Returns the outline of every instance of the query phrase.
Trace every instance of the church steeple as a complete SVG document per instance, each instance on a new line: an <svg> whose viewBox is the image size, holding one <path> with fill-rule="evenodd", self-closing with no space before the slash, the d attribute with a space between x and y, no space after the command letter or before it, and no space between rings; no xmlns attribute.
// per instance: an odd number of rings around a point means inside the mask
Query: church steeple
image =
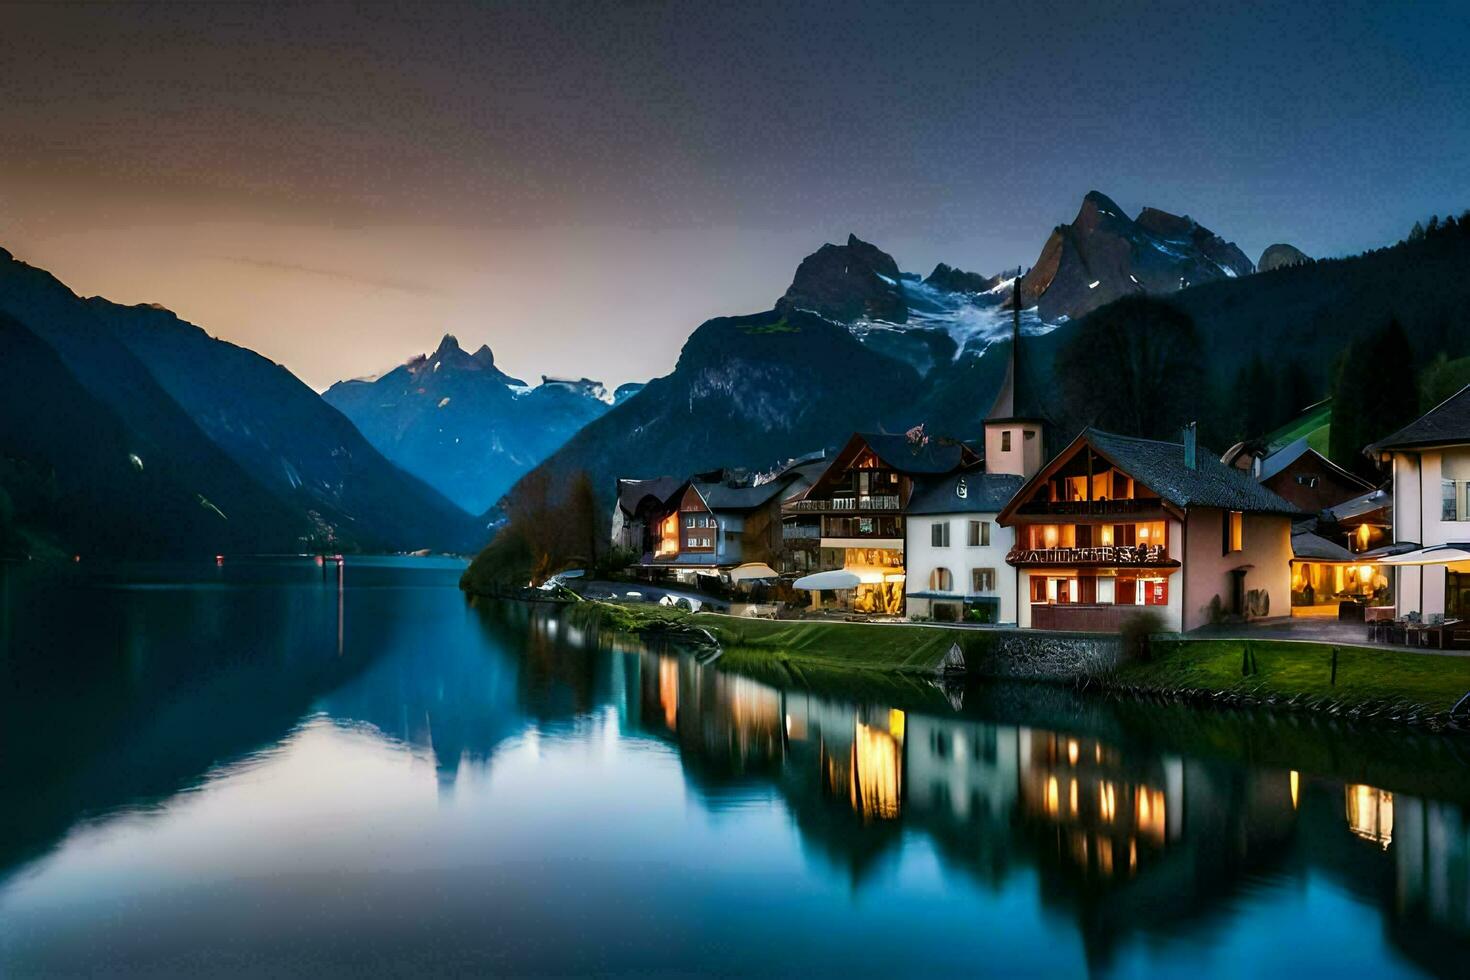
<svg viewBox="0 0 1470 980"><path fill-rule="evenodd" d="M1015 473L1029 479L1041 466L1045 458L1044 446L1045 416L1035 404L1023 367L1021 322L1020 271L1012 283L1012 331L1006 371L999 390L985 421L986 469L990 472Z"/></svg>

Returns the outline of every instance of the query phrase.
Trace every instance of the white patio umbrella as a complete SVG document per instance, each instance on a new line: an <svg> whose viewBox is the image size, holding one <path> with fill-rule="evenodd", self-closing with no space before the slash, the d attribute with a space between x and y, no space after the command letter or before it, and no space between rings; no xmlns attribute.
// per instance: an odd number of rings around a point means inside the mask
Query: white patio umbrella
<svg viewBox="0 0 1470 980"><path fill-rule="evenodd" d="M805 576L796 580L793 584L793 588L814 591L838 590L856 588L862 581L856 573L844 570L830 570Z"/></svg>
<svg viewBox="0 0 1470 980"><path fill-rule="evenodd" d="M1459 546L1442 545L1423 548L1399 555L1375 559L1377 564L1394 566L1421 566L1447 564L1470 561L1470 550Z"/></svg>
<svg viewBox="0 0 1470 980"><path fill-rule="evenodd" d="M773 579L778 577L778 573L768 565L764 563L748 563L737 566L729 572L730 581L735 582L764 579Z"/></svg>

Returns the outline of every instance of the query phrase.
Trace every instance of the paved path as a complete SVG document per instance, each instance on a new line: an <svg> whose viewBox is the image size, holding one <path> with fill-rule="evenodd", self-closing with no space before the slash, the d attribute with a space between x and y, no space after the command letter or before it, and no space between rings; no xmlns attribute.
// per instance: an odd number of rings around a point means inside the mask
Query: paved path
<svg viewBox="0 0 1470 980"><path fill-rule="evenodd" d="M1201 627L1186 635L1192 638L1280 639L1308 641L1426 653L1441 653L1458 656L1470 656L1470 651L1442 650L1432 646L1424 647L1368 641L1366 624L1314 617L1276 618L1250 622Z"/></svg>
<svg viewBox="0 0 1470 980"><path fill-rule="evenodd" d="M728 601L681 588L643 582L617 582L602 580L571 579L566 581L566 585L578 594L593 598L610 594L620 599L631 598L627 593L638 592L643 601L657 603L664 595L696 601L708 610L727 611L731 605Z"/></svg>

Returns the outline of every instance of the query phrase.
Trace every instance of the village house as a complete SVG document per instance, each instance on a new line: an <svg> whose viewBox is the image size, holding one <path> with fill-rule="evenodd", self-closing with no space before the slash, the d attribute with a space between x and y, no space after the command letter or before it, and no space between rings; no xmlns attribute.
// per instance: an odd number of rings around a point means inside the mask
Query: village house
<svg viewBox="0 0 1470 980"><path fill-rule="evenodd" d="M854 434L810 487L790 497L782 507L784 521L799 534L810 535L804 545L820 571L797 580L794 586L811 592L817 605L823 592L832 594L837 604L854 612L898 616L904 613L905 549L905 515L917 479L948 474L979 463L979 454L961 442L930 438L917 431L906 434ZM786 536L787 547L795 547L798 539Z"/></svg>
<svg viewBox="0 0 1470 980"><path fill-rule="evenodd" d="M1004 562L1012 546L1013 531L997 523L998 514L1025 482L1019 475L989 473L977 467L956 473L917 478L905 515L905 535L907 615L912 618L1014 625L1016 621L1015 579Z"/></svg>
<svg viewBox="0 0 1470 980"><path fill-rule="evenodd" d="M1466 387L1415 421L1365 449L1371 457L1391 467L1393 476L1392 517L1393 539L1403 553L1383 558L1383 563L1397 568L1396 611L1401 618L1415 613L1426 622L1435 619L1470 620L1470 386Z"/></svg>
<svg viewBox="0 0 1470 980"><path fill-rule="evenodd" d="M1292 615L1299 617L1324 617L1348 620L1392 618L1394 570L1379 560L1406 549L1391 544L1392 494L1387 488L1366 492L1321 510L1316 517L1294 525L1292 541Z"/></svg>
<svg viewBox="0 0 1470 980"><path fill-rule="evenodd" d="M1026 483L998 516L999 524L1014 528L1015 543L1006 560L1017 576L1018 626L1061 630L1114 631L1141 606L1160 612L1167 630L1191 630L1223 616L1257 617L1286 615L1290 605L1291 522L1301 512L1243 472L1198 449L1192 426L1180 443L1128 437L1087 429Z"/></svg>
<svg viewBox="0 0 1470 980"><path fill-rule="evenodd" d="M1308 437L1303 436L1266 455L1242 450L1234 455L1227 453L1224 461L1250 473L1263 485L1304 513L1313 514L1376 489L1374 484L1333 463L1309 444Z"/></svg>
<svg viewBox="0 0 1470 980"><path fill-rule="evenodd" d="M616 485L616 500L611 523L611 544L637 556L652 555L656 525L668 511L671 498L684 487L684 481L675 477L666 476L649 479L618 479Z"/></svg>
<svg viewBox="0 0 1470 980"><path fill-rule="evenodd" d="M759 475L714 471L680 481L667 478L619 481L619 501L614 518L614 543L628 547L639 555L638 567L655 575L665 574L688 583L698 575L717 576L746 565L745 575L755 570L764 578L775 577L774 565L784 545L781 520L781 504L785 498L806 488L826 464L825 460L799 460L774 473Z"/></svg>

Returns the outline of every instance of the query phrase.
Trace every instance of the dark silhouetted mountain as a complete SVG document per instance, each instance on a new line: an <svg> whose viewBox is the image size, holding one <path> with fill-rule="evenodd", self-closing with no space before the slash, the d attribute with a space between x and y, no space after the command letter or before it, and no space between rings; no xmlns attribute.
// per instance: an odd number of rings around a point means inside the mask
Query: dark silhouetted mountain
<svg viewBox="0 0 1470 980"><path fill-rule="evenodd" d="M1042 321L1053 323L1075 318L1129 293L1166 294L1206 282L1249 275L1255 268L1239 249L1189 218L1146 207L1135 221L1107 196L1093 190L1086 195L1073 223L1057 227L1048 238L1033 268L1021 279L1022 304L1036 307Z"/></svg>
<svg viewBox="0 0 1470 980"><path fill-rule="evenodd" d="M282 499L305 511L328 537L372 550L461 550L469 529L468 515L430 487L386 460L346 418L287 370L252 351L208 336L203 330L162 309L144 306L122 307L97 299L87 300L215 443Z"/></svg>
<svg viewBox="0 0 1470 980"><path fill-rule="evenodd" d="M1277 243L1269 246L1264 250L1257 264L1257 271L1264 272L1280 268L1302 264L1311 261L1310 257L1292 245L1284 243Z"/></svg>
<svg viewBox="0 0 1470 980"><path fill-rule="evenodd" d="M192 456L182 459L152 438L134 430L76 379L52 348L12 316L0 312L0 364L4 364L5 382L0 388L0 491L9 503L5 517L45 542L72 551L140 556L159 556L193 551L208 554L239 549L264 533L283 548L307 530L303 519L295 526L243 472L230 474L242 482L241 493L220 496L222 507L203 494L202 487L214 491L200 476L201 462L231 473L227 460L219 459L201 434L185 442ZM15 551L33 551L29 543L12 544ZM269 523L265 528L253 527L246 520Z"/></svg>
<svg viewBox="0 0 1470 980"><path fill-rule="evenodd" d="M801 262L790 286L775 307L780 314L803 309L843 323L865 318L897 323L907 322L908 310L899 282L900 274L897 264L890 255L850 234L846 245L826 244Z"/></svg>
<svg viewBox="0 0 1470 980"><path fill-rule="evenodd" d="M397 469L372 448L350 422L286 370L255 353L215 339L163 309L149 306L124 307L101 299L81 300L51 275L0 253L0 306L50 347L80 387L119 419L145 469L179 474L179 483L215 509L231 528L221 545L179 536L165 549L140 541L135 550L213 553L222 550L282 551L331 546L366 550L463 549L479 534L474 520L419 481ZM70 438L84 442L89 434L82 426ZM133 521L146 528L148 515L136 514Z"/></svg>
<svg viewBox="0 0 1470 980"><path fill-rule="evenodd" d="M691 473L726 466L767 467L777 461L838 443L854 430L897 426L913 418L921 386L917 371L863 345L847 328L804 311L713 319L700 326L686 342L673 373L649 382L641 391L584 428L539 467L558 478L582 469L590 473L599 491L612 495L615 478Z"/></svg>
<svg viewBox="0 0 1470 980"><path fill-rule="evenodd" d="M999 285L1004 280L1002 275L988 277L977 273L963 271L941 262L937 264L929 276L922 281L927 284L953 293L985 293Z"/></svg>
<svg viewBox="0 0 1470 980"><path fill-rule="evenodd" d="M455 337L446 335L433 354L418 356L375 380L344 381L330 387L323 397L347 416L380 452L463 507L475 513L487 511L518 478L561 446L577 431L638 391L641 385L624 385L611 395L598 381L546 378L533 387L498 370L487 345L470 354L461 349Z"/></svg>

